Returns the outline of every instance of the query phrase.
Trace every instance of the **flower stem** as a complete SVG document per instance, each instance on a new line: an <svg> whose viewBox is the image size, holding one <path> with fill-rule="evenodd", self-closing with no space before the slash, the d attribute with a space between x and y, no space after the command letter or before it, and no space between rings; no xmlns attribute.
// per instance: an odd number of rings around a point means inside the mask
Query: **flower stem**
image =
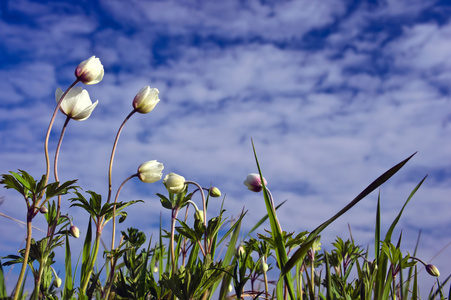
<svg viewBox="0 0 451 300"><path fill-rule="evenodd" d="M50 173L50 164L48 146L50 134L55 119L58 111L64 98L65 98L67 94L79 81L80 80L76 79L63 94L57 104L51 119L49 125L46 135L44 147L46 164L46 170L45 185L47 184L49 175ZM39 198L36 204L38 205L40 200Z"/></svg>
<svg viewBox="0 0 451 300"><path fill-rule="evenodd" d="M203 206L204 224L205 228L205 232L204 247L206 252L209 253L210 253L210 249L208 245L207 226L207 214L206 201L204 193L202 187L197 183L193 181L185 181L185 184L193 184L198 187L198 188L201 193L202 200Z"/></svg>
<svg viewBox="0 0 451 300"><path fill-rule="evenodd" d="M119 128L114 142L110 158L109 168L108 175L108 194L107 203L109 203L111 199L112 185L112 169L114 157L118 142L121 132L126 123L137 110L135 108L125 119Z"/></svg>
<svg viewBox="0 0 451 300"><path fill-rule="evenodd" d="M118 198L119 194L121 190L125 184L127 182L134 177L138 177L138 173L135 174L130 176L126 179L123 182L120 187L119 187L115 197L113 209L112 224L112 238L111 251L113 251L115 247L115 230L116 226L115 222L116 210L116 205Z"/></svg>
<svg viewBox="0 0 451 300"><path fill-rule="evenodd" d="M21 289L22 282L24 278L25 272L28 262L28 260L30 252L31 245L32 229L32 220L34 213L34 209L35 208L32 207L28 208L27 219L27 234L25 251L22 265L18 280L14 291L13 300L17 300Z"/></svg>
<svg viewBox="0 0 451 300"><path fill-rule="evenodd" d="M97 230L96 233L96 237L94 245L92 254L89 260L90 261L89 265L87 269L87 273L84 278L83 282L81 282L80 290L80 294L85 294L85 292L87 288L96 260L100 244L101 231Z"/></svg>
<svg viewBox="0 0 451 300"><path fill-rule="evenodd" d="M175 228L175 224L179 209L178 207L174 207L172 211L171 230L170 249L171 260L172 266L172 275L175 271L175 257L174 242Z"/></svg>

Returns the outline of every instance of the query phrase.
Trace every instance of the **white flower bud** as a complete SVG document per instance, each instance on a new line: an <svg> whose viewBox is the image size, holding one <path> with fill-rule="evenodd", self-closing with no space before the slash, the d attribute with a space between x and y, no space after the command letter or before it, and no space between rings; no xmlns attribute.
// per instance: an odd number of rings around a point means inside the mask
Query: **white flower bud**
<svg viewBox="0 0 451 300"><path fill-rule="evenodd" d="M104 69L99 59L93 56L88 59L80 63L77 67L75 71L75 77L83 83L87 85L91 85L99 83L103 79L104 73Z"/></svg>

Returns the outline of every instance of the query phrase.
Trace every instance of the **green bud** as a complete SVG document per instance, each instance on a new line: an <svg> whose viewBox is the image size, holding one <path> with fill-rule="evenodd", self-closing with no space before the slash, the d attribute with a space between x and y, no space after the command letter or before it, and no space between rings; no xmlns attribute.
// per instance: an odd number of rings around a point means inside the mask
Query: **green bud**
<svg viewBox="0 0 451 300"><path fill-rule="evenodd" d="M440 276L440 273L437 267L431 264L427 264L429 265L426 265L426 270L431 276L438 277Z"/></svg>
<svg viewBox="0 0 451 300"><path fill-rule="evenodd" d="M62 282L61 278L57 277L56 277L54 281L54 283L55 287L59 288L62 284Z"/></svg>
<svg viewBox="0 0 451 300"><path fill-rule="evenodd" d="M212 197L220 197L221 195L221 194L220 190L216 187L212 187L211 189L210 187L209 194Z"/></svg>
<svg viewBox="0 0 451 300"><path fill-rule="evenodd" d="M39 209L40 213L45 214L49 211L48 210L45 206L41 206Z"/></svg>
<svg viewBox="0 0 451 300"><path fill-rule="evenodd" d="M204 222L204 214L202 210L196 210L195 213L194 218L195 216L195 219L202 223Z"/></svg>
<svg viewBox="0 0 451 300"><path fill-rule="evenodd" d="M266 262L262 261L260 266L260 270L265 273L268 271L268 264Z"/></svg>

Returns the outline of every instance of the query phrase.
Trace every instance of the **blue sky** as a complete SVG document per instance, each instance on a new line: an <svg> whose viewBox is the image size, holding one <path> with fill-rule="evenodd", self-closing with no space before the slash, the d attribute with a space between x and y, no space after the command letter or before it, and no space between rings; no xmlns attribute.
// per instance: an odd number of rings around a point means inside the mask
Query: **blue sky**
<svg viewBox="0 0 451 300"><path fill-rule="evenodd" d="M279 211L282 228L288 231L311 230L338 211L383 172L416 151L417 155L381 189L383 227L388 228L411 191L425 175L430 175L406 209L399 226L403 231L403 248L412 253L418 231L422 229L422 242L417 256L437 265L444 277L451 273L451 247L433 257L451 241L451 123L451 3L447 1L414 0L362 1L149 1L139 0L55 1L5 0L1 2L0 42L0 173L23 168L37 178L45 172L43 140L55 103L54 94L57 87L66 88L74 79L73 72L78 63L96 54L105 66L105 79L97 85L84 87L99 104L87 121L70 123L63 143L59 166L60 180L78 179L81 187L106 195L108 158L117 129L132 107L133 96L145 85L159 88L161 101L150 114L134 116L126 126L120 140L113 171L115 188L143 162L155 159L165 164L164 173L176 172L205 186L216 185L226 194L225 207L229 215L237 215L244 206L249 211L243 228L248 229L266 212L262 195L248 192L242 183L248 173L256 171L250 140L254 140L264 174L277 203L289 200ZM377 193L373 193L323 233L322 242L327 248L337 235L348 237L348 222L357 243L364 246L372 243ZM137 226L149 233L154 232L162 209L154 193L165 192L161 182L150 185L134 180L123 189L121 199L142 199L146 202L130 208L125 227ZM18 250L26 231L8 219L0 218L2 240L0 255L4 256ZM0 212L21 220L25 220L25 203L11 192L2 188L0 195L5 197ZM69 211L67 201L65 208L82 230L87 222L87 214L75 208ZM54 148L64 118L60 115L55 124L51 144ZM425 274L423 282L428 289L435 281ZM212 203L211 214L219 209L219 203ZM36 226L43 225L42 220L36 220ZM162 218L170 218L166 210Z"/></svg>

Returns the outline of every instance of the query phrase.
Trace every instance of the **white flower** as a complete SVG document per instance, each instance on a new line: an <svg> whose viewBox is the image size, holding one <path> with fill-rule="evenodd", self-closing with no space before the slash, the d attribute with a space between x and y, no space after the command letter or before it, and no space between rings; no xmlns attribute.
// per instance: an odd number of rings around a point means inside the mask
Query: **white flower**
<svg viewBox="0 0 451 300"><path fill-rule="evenodd" d="M151 87L147 86L143 88L142 88L135 97L133 101L133 107L140 113L144 113L142 114L148 113L153 110L156 105L160 100L158 96L159 92L158 89L154 88L149 88Z"/></svg>
<svg viewBox="0 0 451 300"><path fill-rule="evenodd" d="M244 183L248 188L250 190L254 192L260 192L262 189L262 184L261 180L260 175L255 173L251 173L250 175L249 173ZM265 178L263 178L266 186L267 182Z"/></svg>
<svg viewBox="0 0 451 300"><path fill-rule="evenodd" d="M60 109L62 113L71 118L78 121L82 121L88 119L94 109L98 105L98 100L93 104L89 96L88 92L80 87L76 87L71 89L62 101ZM56 101L59 102L63 93L61 89L57 88L55 95L56 97Z"/></svg>
<svg viewBox="0 0 451 300"><path fill-rule="evenodd" d="M185 189L185 179L184 177L174 173L170 173L165 176L163 183L167 189L170 193L177 194L183 192Z"/></svg>
<svg viewBox="0 0 451 300"><path fill-rule="evenodd" d="M87 85L91 85L99 83L103 79L104 73L104 69L99 59L93 56L88 59L80 63L77 67L75 71L75 77L83 83Z"/></svg>
<svg viewBox="0 0 451 300"><path fill-rule="evenodd" d="M139 166L138 171L138 176L140 180L146 183L153 183L161 179L162 175L162 171L164 168L163 164L156 161L157 160L153 160L144 163Z"/></svg>

